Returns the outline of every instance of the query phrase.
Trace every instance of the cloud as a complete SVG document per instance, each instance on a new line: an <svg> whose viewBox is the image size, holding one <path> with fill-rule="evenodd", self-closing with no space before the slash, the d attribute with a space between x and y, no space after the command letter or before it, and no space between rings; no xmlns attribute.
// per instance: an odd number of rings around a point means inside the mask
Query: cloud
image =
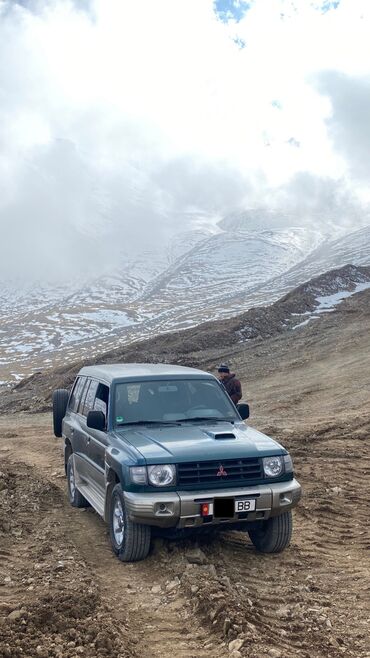
<svg viewBox="0 0 370 658"><path fill-rule="evenodd" d="M227 212L269 200L290 203L303 215L299 200L304 184L297 182L301 175L317 199L327 204L320 181L335 188L350 170L357 175L343 122L344 101L337 100L334 77L318 88L315 81L324 70L334 69L353 81L367 66L369 15L366 2L343 0L330 11L329 3L303 3L293 10L293 3L282 0L218 3L217 11L236 10L232 20L219 21L213 0L170 0L133 2L128 0L26 0L20 1L0 0L0 277L21 276L27 278L77 276L104 271L119 260L121 251L135 253L142 248L159 248L175 233L197 224L199 217L208 219L210 225ZM351 47L343 48L343 34L352 35Z"/></svg>
<svg viewBox="0 0 370 658"><path fill-rule="evenodd" d="M369 118L370 96L370 76L362 77L352 77L336 71L322 72L318 77L318 89L330 98L332 110L330 115L326 120L329 134L335 148L345 159L354 178L368 182L370 174L370 162L369 158L370 148L370 127Z"/></svg>

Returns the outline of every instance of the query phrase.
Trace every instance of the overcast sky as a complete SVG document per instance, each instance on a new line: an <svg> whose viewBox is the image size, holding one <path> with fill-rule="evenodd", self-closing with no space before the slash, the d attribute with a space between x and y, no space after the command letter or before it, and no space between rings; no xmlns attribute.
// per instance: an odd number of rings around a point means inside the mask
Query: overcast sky
<svg viewBox="0 0 370 658"><path fill-rule="evenodd" d="M349 231L368 221L370 158L370 3L366 0L250 0L134 0L0 0L0 276L4 278L27 274L27 278L73 274L90 262L93 272L118 258L120 250L133 251L158 245L176 231L213 223L231 211L265 205L294 211L296 222L335 220Z"/></svg>

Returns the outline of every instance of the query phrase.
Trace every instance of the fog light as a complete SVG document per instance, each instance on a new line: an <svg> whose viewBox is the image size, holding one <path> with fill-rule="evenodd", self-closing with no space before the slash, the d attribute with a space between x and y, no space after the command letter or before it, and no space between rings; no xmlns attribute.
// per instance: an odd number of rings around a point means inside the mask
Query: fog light
<svg viewBox="0 0 370 658"><path fill-rule="evenodd" d="M174 507L172 502L168 502L164 503L156 503L155 508L155 513L156 515L165 516L173 515L174 513Z"/></svg>

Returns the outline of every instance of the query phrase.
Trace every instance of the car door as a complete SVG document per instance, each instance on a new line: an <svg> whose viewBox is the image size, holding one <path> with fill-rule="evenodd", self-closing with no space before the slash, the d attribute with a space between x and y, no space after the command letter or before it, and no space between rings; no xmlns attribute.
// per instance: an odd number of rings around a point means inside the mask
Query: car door
<svg viewBox="0 0 370 658"><path fill-rule="evenodd" d="M75 468L77 472L77 476L81 479L84 484L90 485L89 461L89 455L88 457L90 438L89 431L86 424L86 401L88 400L88 396L95 381L90 378L86 378L86 382L79 400L76 413L74 415L72 446L75 457ZM95 390L93 392L95 396Z"/></svg>
<svg viewBox="0 0 370 658"><path fill-rule="evenodd" d="M89 452L89 467L91 470L91 477L94 482L94 486L99 496L105 497L105 454L106 448L109 444L107 432L89 428L90 435ZM107 415L109 396L109 387L100 381L95 391L95 399L91 401L93 409L102 411L107 419Z"/></svg>
<svg viewBox="0 0 370 658"><path fill-rule="evenodd" d="M72 451L77 454L81 452L83 448L81 441L80 423L78 415L78 411L82 401L86 393L86 389L88 384L88 379L84 376L78 376L73 387L68 403L65 417L63 420L63 434L70 442L72 446Z"/></svg>

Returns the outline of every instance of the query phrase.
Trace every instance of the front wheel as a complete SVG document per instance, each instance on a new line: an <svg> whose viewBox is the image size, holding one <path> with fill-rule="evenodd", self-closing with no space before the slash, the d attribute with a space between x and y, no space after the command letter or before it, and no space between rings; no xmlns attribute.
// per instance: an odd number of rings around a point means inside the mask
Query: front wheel
<svg viewBox="0 0 370 658"><path fill-rule="evenodd" d="M114 488L111 495L109 521L110 537L113 550L119 559L124 562L129 562L142 560L146 558L149 552L151 537L151 528L145 525L133 523L129 518L125 507L123 491L119 483Z"/></svg>
<svg viewBox="0 0 370 658"><path fill-rule="evenodd" d="M289 544L291 539L293 523L292 520L292 512L289 510L278 516L271 518L266 521L259 522L259 527L248 531L249 537L257 550L263 553L277 553L283 551Z"/></svg>

